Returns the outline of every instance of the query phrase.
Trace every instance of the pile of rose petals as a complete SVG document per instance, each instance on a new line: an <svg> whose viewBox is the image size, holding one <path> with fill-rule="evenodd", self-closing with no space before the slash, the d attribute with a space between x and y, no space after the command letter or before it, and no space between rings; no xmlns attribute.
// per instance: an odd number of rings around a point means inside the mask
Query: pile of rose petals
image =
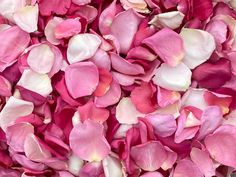
<svg viewBox="0 0 236 177"><path fill-rule="evenodd" d="M61 0L0 0L0 7L0 177L214 177L228 177L236 171L236 0Z"/></svg>

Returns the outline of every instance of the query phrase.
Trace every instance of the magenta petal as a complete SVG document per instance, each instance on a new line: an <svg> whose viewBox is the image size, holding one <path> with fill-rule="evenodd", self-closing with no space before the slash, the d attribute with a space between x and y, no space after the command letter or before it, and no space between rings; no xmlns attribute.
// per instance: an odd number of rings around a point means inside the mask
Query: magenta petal
<svg viewBox="0 0 236 177"><path fill-rule="evenodd" d="M161 173L157 172L148 172L144 174L139 177L163 177L163 175Z"/></svg>
<svg viewBox="0 0 236 177"><path fill-rule="evenodd" d="M49 2L46 0L40 0L39 6L40 12L43 16L49 16L53 13L55 13L59 15L63 15L67 12L69 7L70 7L71 3L71 0L66 0L62 1L58 0L52 0Z"/></svg>
<svg viewBox="0 0 236 177"><path fill-rule="evenodd" d="M154 171L160 168L162 164L165 160L167 157L166 151L165 150L163 146L159 142L155 141L151 141L144 144L136 145L138 146L133 146L131 149L131 156L134 160L137 165L142 169L146 171Z"/></svg>
<svg viewBox="0 0 236 177"><path fill-rule="evenodd" d="M213 2L210 0L193 0L193 15L201 20L205 20L210 17L210 16L213 12Z"/></svg>
<svg viewBox="0 0 236 177"><path fill-rule="evenodd" d="M84 160L90 161L99 161L105 158L110 152L110 146L104 136L104 126L99 123L94 122L87 120L83 122L85 123L80 123L75 126L72 130L70 134L70 146L75 154L79 157Z"/></svg>
<svg viewBox="0 0 236 177"><path fill-rule="evenodd" d="M234 167L232 168L236 168L236 160L235 162L236 156L236 128L235 126L227 125L222 125L224 126L220 126L214 133L207 136L204 141L207 149L209 152L212 158L217 161L224 165Z"/></svg>
<svg viewBox="0 0 236 177"><path fill-rule="evenodd" d="M7 96L5 97L11 96L11 91L12 87L10 82L4 77L0 75L0 87L1 85L0 90L0 95L3 96Z"/></svg>
<svg viewBox="0 0 236 177"><path fill-rule="evenodd" d="M114 19L111 26L111 34L115 36L118 40L120 44L120 52L126 54L131 46L134 37L136 32L137 32L139 24L142 18L141 16L140 16L131 9L128 10L123 12L120 12Z"/></svg>
<svg viewBox="0 0 236 177"><path fill-rule="evenodd" d="M23 31L17 26L13 26L9 28L2 31L0 31L0 71L2 71L7 67L11 65L15 62L17 57L25 50L28 45L30 41L30 37L29 34ZM15 43L14 44L14 45L11 44Z"/></svg>
<svg viewBox="0 0 236 177"><path fill-rule="evenodd" d="M179 64L183 58L184 57L184 53L183 42L180 35L173 31L168 28L163 28L163 29L159 31L153 35L143 40L143 43L147 45L152 49L156 52L155 53L159 55L162 60L166 63L171 66L175 66Z"/></svg>
<svg viewBox="0 0 236 177"><path fill-rule="evenodd" d="M143 67L137 64L133 64L128 61L124 59L118 55L114 53L110 53L110 57L112 65L113 68L119 72L125 74L129 75L133 75L144 74L144 70Z"/></svg>
<svg viewBox="0 0 236 177"><path fill-rule="evenodd" d="M173 177L191 177L189 176L194 177L204 177L204 176L199 169L192 161L187 159L183 159L178 162L176 167L174 171Z"/></svg>
<svg viewBox="0 0 236 177"><path fill-rule="evenodd" d="M66 68L65 75L65 79L68 91L73 98L76 98L91 95L95 90L99 82L99 75L97 67L91 62L79 62L81 63L77 63L70 65Z"/></svg>

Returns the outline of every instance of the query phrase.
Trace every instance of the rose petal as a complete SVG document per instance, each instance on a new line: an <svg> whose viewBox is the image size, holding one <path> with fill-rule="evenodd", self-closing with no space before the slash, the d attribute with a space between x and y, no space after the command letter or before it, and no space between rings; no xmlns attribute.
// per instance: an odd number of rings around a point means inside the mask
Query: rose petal
<svg viewBox="0 0 236 177"><path fill-rule="evenodd" d="M147 121L151 123L154 129L154 131L158 136L163 137L167 137L171 135L176 131L177 127L176 122L174 116L170 115L152 114L154 115L150 115L146 116L147 120Z"/></svg>
<svg viewBox="0 0 236 177"><path fill-rule="evenodd" d="M144 45L145 44L155 51L155 53L159 55L162 60L167 64L174 67L175 66L176 66L180 63L184 56L184 53L183 42L180 35L168 28L163 28L163 29L159 31L153 35L143 40Z"/></svg>
<svg viewBox="0 0 236 177"><path fill-rule="evenodd" d="M33 71L29 69L25 69L20 79L17 84L18 85L24 88L39 94L45 97L49 95L52 91L51 81L47 74L40 74Z"/></svg>
<svg viewBox="0 0 236 177"><path fill-rule="evenodd" d="M73 3L79 5L85 5L90 3L92 1L90 0L72 0Z"/></svg>
<svg viewBox="0 0 236 177"><path fill-rule="evenodd" d="M85 121L84 123L80 123L75 126L72 130L70 136L70 146L75 154L79 157L84 160L90 161L99 161L104 159L109 154L110 150L110 146L106 140L103 134L103 126L100 124L95 122L89 121Z"/></svg>
<svg viewBox="0 0 236 177"><path fill-rule="evenodd" d="M40 0L39 4L40 14L44 16L49 16L54 13L59 14L57 15L62 15L66 14L66 13L68 10L71 4L71 0L66 0L62 1L58 0L52 0L49 2L46 0Z"/></svg>
<svg viewBox="0 0 236 177"><path fill-rule="evenodd" d="M119 42L120 44L120 52L126 54L131 46L134 37L136 32L137 32L139 24L142 18L141 16L140 16L131 9L128 10L123 12L121 12L118 14L117 14L112 23L111 28L111 34L115 36Z"/></svg>
<svg viewBox="0 0 236 177"><path fill-rule="evenodd" d="M140 176L141 177L163 177L163 175L161 173L157 172L146 172L146 173Z"/></svg>
<svg viewBox="0 0 236 177"><path fill-rule="evenodd" d="M144 115L138 111L133 103L132 104L131 98L127 97L123 97L118 104L116 108L116 119L117 119L119 123L124 124L134 124L138 123L138 117L142 117Z"/></svg>
<svg viewBox="0 0 236 177"><path fill-rule="evenodd" d="M81 29L81 24L79 20L75 19L68 19L66 20L65 20L58 24L55 28L55 37L58 39L67 38L76 34L80 33Z"/></svg>
<svg viewBox="0 0 236 177"><path fill-rule="evenodd" d="M70 94L73 98L83 97L84 96L91 95L95 90L99 82L99 75L97 67L91 62L79 62L81 63L77 63L70 65L66 68L65 75L65 80L67 87L68 90ZM72 78L77 78L76 80Z"/></svg>
<svg viewBox="0 0 236 177"><path fill-rule="evenodd" d="M181 95L180 94L179 92L167 90L160 87L158 87L157 96L158 105L163 108L171 104L173 104L179 100L180 100Z"/></svg>
<svg viewBox="0 0 236 177"><path fill-rule="evenodd" d="M166 151L165 150L163 146L159 142L155 141L151 141L144 144L136 145L138 146L133 146L131 149L131 156L134 160L137 165L142 169L146 171L154 171L160 168L162 164L165 160L167 157ZM158 153L158 157L157 155Z"/></svg>
<svg viewBox="0 0 236 177"><path fill-rule="evenodd" d="M205 176L206 177L211 177L215 175L215 171L213 162L209 155L209 153L205 150L201 150L197 148L192 148L190 155L190 156L192 160L198 167Z"/></svg>
<svg viewBox="0 0 236 177"><path fill-rule="evenodd" d="M11 91L12 87L10 82L4 77L0 75L0 86L1 84L0 91L0 95L3 96L7 97L11 96Z"/></svg>
<svg viewBox="0 0 236 177"><path fill-rule="evenodd" d="M19 9L14 13L13 17L16 24L23 30L29 33L36 31L37 31L38 15L39 11L37 3L35 6L26 6Z"/></svg>
<svg viewBox="0 0 236 177"><path fill-rule="evenodd" d="M111 156L107 156L102 162L104 171L105 177L119 177L124 176L124 173L121 162L118 159Z"/></svg>
<svg viewBox="0 0 236 177"><path fill-rule="evenodd" d="M180 34L183 40L184 44L185 55L183 61L190 69L194 69L194 68L208 60L215 49L216 48L214 38L211 34L207 32L202 30L194 29L183 28Z"/></svg>
<svg viewBox="0 0 236 177"><path fill-rule="evenodd" d="M236 168L236 163L235 158L236 160L236 130L235 126L227 125L222 125L224 126L220 126L214 133L207 136L204 141L207 149L209 152L212 158L217 161L224 165L234 167L232 168Z"/></svg>
<svg viewBox="0 0 236 177"><path fill-rule="evenodd" d="M28 134L33 133L34 133L34 128L31 124L24 122L20 123L18 123L7 127L6 132L7 143L14 151L23 152L24 152L24 142Z"/></svg>
<svg viewBox="0 0 236 177"><path fill-rule="evenodd" d="M6 128L13 123L17 118L28 115L32 113L34 107L32 103L30 102L19 99L16 98L12 96L12 98L11 96L2 110L0 114L0 125L3 130L6 131Z"/></svg>
<svg viewBox="0 0 236 177"><path fill-rule="evenodd" d="M155 15L149 23L150 24L155 25L157 27L167 27L173 29L174 29L178 28L181 24L183 20L185 15L182 13L178 11L170 11L172 12L161 13L157 15Z"/></svg>
<svg viewBox="0 0 236 177"><path fill-rule="evenodd" d="M101 43L101 40L95 35L87 33L83 33L85 34L80 34L73 36L70 40L68 45L67 54L68 60L70 64L88 59L92 57L94 55L98 48Z"/></svg>
<svg viewBox="0 0 236 177"><path fill-rule="evenodd" d="M31 68L33 70L36 72L43 74L50 72L54 63L54 54L48 45L44 44L41 44L41 45L34 47L29 53L29 54L27 58L27 62L28 64Z"/></svg>
<svg viewBox="0 0 236 177"><path fill-rule="evenodd" d="M156 70L155 77L152 79L155 84L166 89L176 91L186 91L190 85L191 83L191 76L192 74L190 70L185 64L181 63L175 67L171 67L164 63Z"/></svg>

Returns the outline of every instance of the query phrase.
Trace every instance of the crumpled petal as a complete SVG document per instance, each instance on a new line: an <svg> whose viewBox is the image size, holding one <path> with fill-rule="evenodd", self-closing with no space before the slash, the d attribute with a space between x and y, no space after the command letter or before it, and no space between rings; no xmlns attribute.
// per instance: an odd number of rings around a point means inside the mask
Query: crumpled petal
<svg viewBox="0 0 236 177"><path fill-rule="evenodd" d="M155 114L151 115L146 115L147 121L151 123L154 129L154 131L158 136L163 137L167 137L171 135L176 131L177 127L175 119L173 115L168 115Z"/></svg>
<svg viewBox="0 0 236 177"><path fill-rule="evenodd" d="M116 119L117 119L119 123L124 124L134 124L138 123L138 117L143 117L143 114L138 111L133 103L132 104L131 98L127 97L123 97L120 101L116 107Z"/></svg>
<svg viewBox="0 0 236 177"><path fill-rule="evenodd" d="M155 51L155 53L159 55L162 60L167 64L173 67L177 66L180 63L184 56L184 52L183 43L181 36L175 32L168 28L164 28L162 29L153 35L145 39L141 42L145 44Z"/></svg>
<svg viewBox="0 0 236 177"><path fill-rule="evenodd" d="M190 69L183 63L181 63L175 67L168 66L167 64L163 63L156 71L154 78L152 79L155 84L166 89L176 91L186 91L190 85L191 83L191 76L192 74Z"/></svg>
<svg viewBox="0 0 236 177"><path fill-rule="evenodd" d="M154 171L160 168L162 164L165 160L167 157L166 151L165 150L161 143L157 141L151 141L144 144L136 145L138 146L133 146L131 149L131 156L134 160L137 165L142 169L146 171Z"/></svg>
<svg viewBox="0 0 236 177"><path fill-rule="evenodd" d="M67 57L70 64L85 60L90 58L94 55L98 48L101 43L101 41L97 36L93 34L86 33L84 34L79 34L72 37L69 42L67 52Z"/></svg>
<svg viewBox="0 0 236 177"><path fill-rule="evenodd" d="M68 19L66 20L65 20L58 24L55 28L55 37L58 39L67 38L79 33L80 33L81 29L81 24L79 20L77 19Z"/></svg>
<svg viewBox="0 0 236 177"><path fill-rule="evenodd" d="M16 24L23 30L29 33L36 31L37 31L38 27L37 28L38 21L38 17L39 11L37 3L36 5L32 6L26 6L19 9L14 13L13 17Z"/></svg>
<svg viewBox="0 0 236 177"><path fill-rule="evenodd" d="M53 52L50 47L46 44L42 44L40 45L35 47L30 51L28 56L27 58L27 62L31 69L38 73L45 74L50 72L52 68L54 63L54 59L55 57Z"/></svg>
<svg viewBox="0 0 236 177"><path fill-rule="evenodd" d="M34 133L34 128L30 123L24 122L20 122L22 123L17 123L12 125L8 127L7 127L6 131L6 135L7 143L14 151L20 152L24 152L24 142L28 134L33 133Z"/></svg>
<svg viewBox="0 0 236 177"><path fill-rule="evenodd" d="M6 128L13 123L17 118L31 114L33 110L34 106L31 102L26 101L16 98L12 96L11 96L4 107L1 111L0 116L0 125L3 130L6 131Z"/></svg>
<svg viewBox="0 0 236 177"><path fill-rule="evenodd" d="M118 55L114 53L110 53L110 56L112 67L119 72L125 74L129 75L133 75L144 74L144 70L143 67L137 64L130 63L130 62L124 59Z"/></svg>
<svg viewBox="0 0 236 177"><path fill-rule="evenodd" d="M235 162L236 156L236 130L235 126L227 125L223 125L219 127L214 133L207 136L204 141L207 149L213 159L219 162L224 165L234 167L232 168L236 168L236 160Z"/></svg>
<svg viewBox="0 0 236 177"><path fill-rule="evenodd" d="M211 177L215 175L215 171L213 162L209 155L209 153L205 150L201 150L197 148L193 147L190 154L191 159L198 167L205 176L206 177Z"/></svg>
<svg viewBox="0 0 236 177"><path fill-rule="evenodd" d="M83 123L80 123L75 126L72 130L70 136L70 146L75 154L79 157L84 160L90 161L98 161L102 160L107 157L110 151L110 146L105 138L103 134L103 126L99 123L93 122L88 120Z"/></svg>
<svg viewBox="0 0 236 177"><path fill-rule="evenodd" d="M0 31L0 71L2 72L7 67L11 65L15 62L17 57L25 50L28 45L30 41L30 37L29 34L22 30L17 26L13 26L11 27L6 29L2 31ZM14 44L14 45L11 44L15 43Z"/></svg>
<svg viewBox="0 0 236 177"><path fill-rule="evenodd" d="M52 88L51 81L47 74L41 74L33 71L29 69L25 69L20 79L17 84L18 85L24 88L34 92L45 97L49 95L52 91Z"/></svg>
<svg viewBox="0 0 236 177"><path fill-rule="evenodd" d="M67 88L70 94L73 98L76 98L91 95L95 90L99 82L99 73L97 67L91 62L80 62L68 66L66 69L65 74L65 80Z"/></svg>
<svg viewBox="0 0 236 177"><path fill-rule="evenodd" d="M181 24L183 20L185 15L182 13L178 11L172 11L170 12L162 13L155 15L149 23L149 24L153 25L157 27L167 27L173 29L174 29L178 28Z"/></svg>
<svg viewBox="0 0 236 177"><path fill-rule="evenodd" d="M118 14L117 14L112 23L111 28L111 34L115 36L119 42L120 46L120 52L126 54L130 48L134 38L136 32L137 32L139 24L141 21L142 17L140 16L131 9L128 10L123 12L121 12Z"/></svg>
<svg viewBox="0 0 236 177"><path fill-rule="evenodd" d="M184 46L185 55L183 61L190 69L194 69L195 68L209 59L216 47L214 37L209 33L205 31L197 29L183 28L180 34L183 40Z"/></svg>

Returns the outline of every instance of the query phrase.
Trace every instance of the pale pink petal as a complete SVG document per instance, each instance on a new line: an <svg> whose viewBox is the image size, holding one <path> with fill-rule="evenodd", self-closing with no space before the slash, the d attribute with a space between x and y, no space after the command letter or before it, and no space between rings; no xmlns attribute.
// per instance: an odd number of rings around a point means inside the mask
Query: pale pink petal
<svg viewBox="0 0 236 177"><path fill-rule="evenodd" d="M12 97L14 96L10 97L3 109L1 110L0 117L0 125L3 130L6 131L6 128L13 123L18 118L24 116L26 116L32 113L34 107L32 103L30 102L15 98L16 97Z"/></svg>
<svg viewBox="0 0 236 177"><path fill-rule="evenodd" d="M60 44L60 40L56 38L55 34L55 30L56 26L62 22L63 22L63 19L59 17L56 17L52 18L52 19L48 21L47 25L45 27L44 31L47 41L48 41L53 44L56 45Z"/></svg>
<svg viewBox="0 0 236 177"><path fill-rule="evenodd" d="M19 123L12 125L8 127L7 128L6 133L6 137L8 145L15 151L22 152L24 152L24 142L26 138L27 135L31 133L34 133L34 128L30 123L22 122L20 123Z"/></svg>
<svg viewBox="0 0 236 177"><path fill-rule="evenodd" d="M110 146L105 138L103 134L103 125L100 124L95 122L89 121L85 121L84 123L80 123L75 126L72 130L70 136L70 146L75 154L79 157L84 160L90 161L99 161L104 159L109 154L110 150Z"/></svg>
<svg viewBox="0 0 236 177"><path fill-rule="evenodd" d="M54 62L52 67L49 73L48 74L48 75L50 78L60 70L62 69L63 63L63 57L61 51L55 46L51 45L50 47L52 51L54 54Z"/></svg>
<svg viewBox="0 0 236 177"><path fill-rule="evenodd" d="M0 95L3 96L7 97L11 96L11 92L12 86L10 82L4 77L0 75L0 87L1 85L0 90Z"/></svg>
<svg viewBox="0 0 236 177"><path fill-rule="evenodd" d="M144 70L143 67L137 64L133 64L128 61L124 59L118 55L114 53L110 53L110 56L112 67L119 72L125 74L129 75L133 75L144 74Z"/></svg>
<svg viewBox="0 0 236 177"><path fill-rule="evenodd" d="M29 69L25 69L20 79L17 84L18 85L24 88L39 94L45 97L49 95L52 91L51 81L47 74L43 74L37 73Z"/></svg>
<svg viewBox="0 0 236 177"><path fill-rule="evenodd" d="M31 69L38 73L45 74L49 72L50 72L54 63L54 58L55 58L54 54L51 49L47 44L41 44L31 49L27 58L27 62Z"/></svg>
<svg viewBox="0 0 236 177"><path fill-rule="evenodd" d="M102 163L105 177L123 177L124 175L124 170L120 161L116 158L111 156L108 156L104 159L103 159Z"/></svg>
<svg viewBox="0 0 236 177"><path fill-rule="evenodd" d="M202 110L206 108L208 105L205 100L204 97L205 91L207 90L203 89L189 88L187 92L186 91L181 100L182 107L183 106L192 106L198 108Z"/></svg>
<svg viewBox="0 0 236 177"><path fill-rule="evenodd" d="M157 172L147 172L142 175L139 177L163 177L163 175L161 173Z"/></svg>
<svg viewBox="0 0 236 177"><path fill-rule="evenodd" d="M116 14L116 0L114 0L107 8L103 10L99 18L99 28L100 32L104 35L109 34L111 29L110 28L112 24L114 18Z"/></svg>
<svg viewBox="0 0 236 177"><path fill-rule="evenodd" d="M135 77L133 76L131 76L123 74L116 72L112 72L113 78L115 78L118 82L120 85L127 86L134 84L135 80Z"/></svg>
<svg viewBox="0 0 236 177"><path fill-rule="evenodd" d="M214 130L222 124L223 118L221 109L217 106L209 106L203 111L201 119L201 126L199 132L198 139L202 139L207 135L211 133L213 133Z"/></svg>
<svg viewBox="0 0 236 177"><path fill-rule="evenodd" d="M98 49L94 55L91 59L91 61L95 63L98 67L106 69L107 69L109 72L111 68L111 64L110 57L107 52L101 49Z"/></svg>
<svg viewBox="0 0 236 177"><path fill-rule="evenodd" d="M167 105L173 104L179 100L180 100L181 95L180 94L179 92L168 90L164 89L160 87L158 87L157 96L158 105L163 108L164 107L169 106Z"/></svg>
<svg viewBox="0 0 236 177"><path fill-rule="evenodd" d="M215 39L215 41L219 44L220 44L226 41L227 37L227 26L223 21L219 20L215 20L211 21L211 22L207 24L206 31L213 35Z"/></svg>
<svg viewBox="0 0 236 177"><path fill-rule="evenodd" d="M224 125L220 127L219 127L214 133L207 136L204 141L207 149L213 159L219 162L224 165L234 167L232 168L236 168L236 160L235 162L236 156L236 127L234 126L228 125Z"/></svg>
<svg viewBox="0 0 236 177"><path fill-rule="evenodd" d="M202 30L194 29L183 28L180 34L184 42L184 46L185 54L183 61L190 69L193 69L203 63L208 60L215 49L216 48L214 38L211 34L207 32Z"/></svg>
<svg viewBox="0 0 236 177"><path fill-rule="evenodd" d="M65 74L65 81L69 92L72 97L75 98L91 95L95 90L99 82L99 75L97 67L91 62L80 62L68 66L66 69Z"/></svg>
<svg viewBox="0 0 236 177"><path fill-rule="evenodd" d="M191 83L191 75L192 75L191 71L185 64L181 63L175 67L168 66L168 65L164 63L156 70L155 77L152 79L155 84L166 89L176 91L186 91L190 85Z"/></svg>
<svg viewBox="0 0 236 177"><path fill-rule="evenodd" d="M138 111L133 103L132 104L131 98L127 97L123 97L120 101L116 107L116 117L119 123L124 124L134 124L138 123L138 119L139 117L143 117L143 114Z"/></svg>
<svg viewBox="0 0 236 177"><path fill-rule="evenodd" d="M25 50L29 43L30 42L30 38L29 34L22 30L17 26L13 26L11 27L6 29L2 31L0 31L0 71L2 72L7 67L13 64L16 60L19 55ZM11 44L15 43L14 44L14 45Z"/></svg>
<svg viewBox="0 0 236 177"><path fill-rule="evenodd" d="M109 89L106 93L105 95L99 97L95 97L94 102L97 107L106 107L117 103L119 100L121 96L121 89L119 84L113 79L113 80Z"/></svg>
<svg viewBox="0 0 236 177"><path fill-rule="evenodd" d="M92 57L94 55L98 48L101 43L101 40L95 35L87 33L83 33L85 34L79 34L72 37L69 42L67 52L67 57L70 64L88 59Z"/></svg>
<svg viewBox="0 0 236 177"><path fill-rule="evenodd" d="M139 24L142 18L141 16L140 16L131 9L128 10L120 13L114 18L114 19L111 26L111 34L115 36L118 40L120 44L120 52L126 54L130 48L133 41L134 36L138 29Z"/></svg>
<svg viewBox="0 0 236 177"><path fill-rule="evenodd" d="M147 6L147 2L146 4L145 0L120 0L120 2L121 2L124 9L127 10L131 8L138 12L143 13L148 13L150 12Z"/></svg>
<svg viewBox="0 0 236 177"><path fill-rule="evenodd" d="M19 9L14 13L13 17L16 24L23 30L29 33L36 31L37 31L38 27L37 28L38 20L38 15L39 11L37 3L36 5L32 6L26 6Z"/></svg>
<svg viewBox="0 0 236 177"><path fill-rule="evenodd" d="M19 1L11 0L1 0L0 7L0 14L4 17L12 21L14 21L13 18L13 14L16 10L25 6L27 1L25 0L17 0Z"/></svg>
<svg viewBox="0 0 236 177"><path fill-rule="evenodd" d="M198 167L205 176L206 177L211 177L215 175L215 171L213 162L209 155L209 153L205 150L201 150L197 148L192 148L190 155L190 156L192 160Z"/></svg>
<svg viewBox="0 0 236 177"><path fill-rule="evenodd" d="M73 3L79 5L85 5L90 3L92 1L90 0L72 0Z"/></svg>
<svg viewBox="0 0 236 177"><path fill-rule="evenodd" d="M166 159L161 166L162 169L166 171L167 170L172 168L176 161L178 157L178 154L177 153L173 151L169 148L165 146L166 151L167 155L167 158Z"/></svg>
<svg viewBox="0 0 236 177"><path fill-rule="evenodd" d="M178 28L181 24L184 18L184 14L178 11L170 11L172 12L161 13L157 15L155 15L151 21L148 23L154 25L157 27L167 27L173 29L174 29Z"/></svg>
<svg viewBox="0 0 236 177"><path fill-rule="evenodd" d="M168 28L164 28L162 29L153 35L145 39L141 42L145 44L155 51L155 53L159 55L162 60L167 64L173 67L177 66L180 63L184 56L184 52L183 43L181 36L175 32Z"/></svg>
<svg viewBox="0 0 236 177"><path fill-rule="evenodd" d="M81 29L81 24L79 20L77 19L68 19L66 20L65 20L58 24L55 28L55 37L58 39L67 38L76 34L80 33Z"/></svg>
<svg viewBox="0 0 236 177"><path fill-rule="evenodd" d="M58 177L73 177L75 176L70 173L66 171L59 171L59 175L61 175Z"/></svg>
<svg viewBox="0 0 236 177"><path fill-rule="evenodd" d="M26 155L26 157L30 159L31 160L38 162L42 162L51 157L51 153L40 143L37 137L33 134L28 134L25 140L24 145L24 151Z"/></svg>
<svg viewBox="0 0 236 177"><path fill-rule="evenodd" d="M141 59L151 61L155 60L157 57L157 56L150 52L148 49L141 46L137 46L139 47L135 47L130 50L129 51L126 58L130 58L133 59L131 58L137 59Z"/></svg>
<svg viewBox="0 0 236 177"><path fill-rule="evenodd" d="M174 171L173 177L204 177L204 176L199 169L192 161L187 159L183 159L178 162L176 167Z"/></svg>
<svg viewBox="0 0 236 177"><path fill-rule="evenodd" d="M68 164L68 171L73 174L77 176L79 175L79 172L83 165L84 165L84 161L78 157L74 154L73 154L69 157Z"/></svg>
<svg viewBox="0 0 236 177"><path fill-rule="evenodd" d="M151 123L154 129L154 131L158 136L162 137L166 137L171 135L176 131L177 127L176 122L174 116L170 115L152 114L148 115L146 117L148 121L149 122Z"/></svg>
<svg viewBox="0 0 236 177"><path fill-rule="evenodd" d="M164 148L160 142L155 141L151 141L144 144L136 145L138 146L133 146L131 149L131 156L134 160L137 165L142 169L146 171L154 171L160 168L162 164L165 160L167 158L167 154Z"/></svg>

